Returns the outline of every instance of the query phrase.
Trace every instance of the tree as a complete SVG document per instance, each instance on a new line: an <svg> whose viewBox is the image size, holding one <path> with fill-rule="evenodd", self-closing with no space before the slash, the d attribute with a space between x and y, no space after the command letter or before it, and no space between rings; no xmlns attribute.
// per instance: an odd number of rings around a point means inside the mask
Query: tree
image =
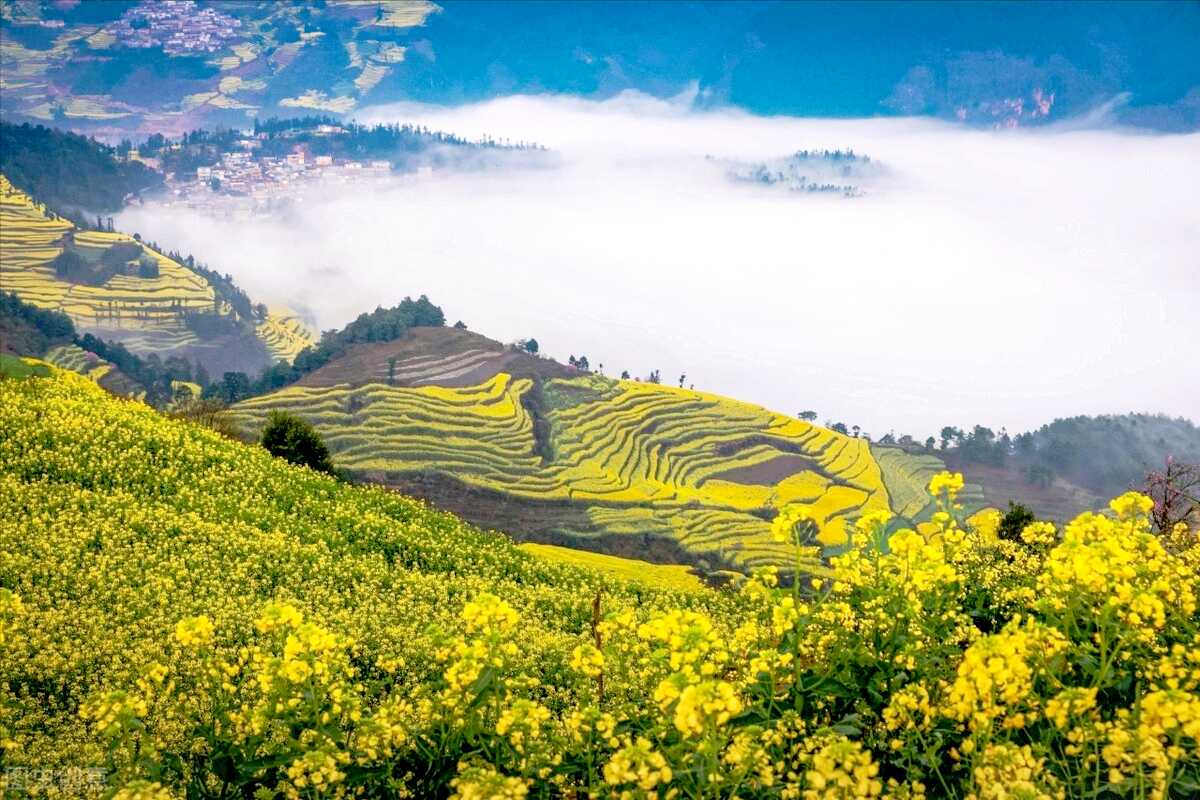
<svg viewBox="0 0 1200 800"><path fill-rule="evenodd" d="M829 426L830 430L839 433L843 435L849 435L850 431L845 424L841 422L837 422Z"/></svg>
<svg viewBox="0 0 1200 800"><path fill-rule="evenodd" d="M1044 464L1035 464L1029 468L1027 475L1030 483L1041 488L1047 488L1053 483L1055 474L1052 468Z"/></svg>
<svg viewBox="0 0 1200 800"><path fill-rule="evenodd" d="M526 341L524 346L526 351L531 354L536 355L539 351L539 345L536 339L531 338Z"/></svg>
<svg viewBox="0 0 1200 800"><path fill-rule="evenodd" d="M589 364L588 360L586 356L582 356L576 361L576 366L580 369L585 370L589 370Z"/></svg>
<svg viewBox="0 0 1200 800"><path fill-rule="evenodd" d="M1169 533L1180 522L1194 526L1200 524L1200 466L1168 455L1163 470L1147 470L1142 491L1155 502L1150 516L1161 534Z"/></svg>
<svg viewBox="0 0 1200 800"><path fill-rule="evenodd" d="M944 451L948 448L948 443L952 440L959 444L963 439L964 435L962 430L952 426L946 426L941 429L940 434L940 449Z"/></svg>
<svg viewBox="0 0 1200 800"><path fill-rule="evenodd" d="M225 372L217 394L226 404L232 404L251 396L252 388L248 376L241 372Z"/></svg>
<svg viewBox="0 0 1200 800"><path fill-rule="evenodd" d="M467 325L463 321L459 320L453 326L453 328L461 330L467 330Z"/></svg>
<svg viewBox="0 0 1200 800"><path fill-rule="evenodd" d="M623 370L620 376L622 380L629 380L630 378L630 374L627 370Z"/></svg>
<svg viewBox="0 0 1200 800"><path fill-rule="evenodd" d="M799 419L809 422L812 422L816 420L818 416L817 412L810 410L806 410L801 412L797 415Z"/></svg>
<svg viewBox="0 0 1200 800"><path fill-rule="evenodd" d="M267 425L264 429L261 444L274 456L283 458L292 463L334 475L334 468L329 450L320 435L306 422L293 414L276 410L272 411Z"/></svg>
<svg viewBox="0 0 1200 800"><path fill-rule="evenodd" d="M228 438L241 441L247 441L235 422L227 415L225 403L214 397L200 399L194 398L178 407L171 415L176 418L187 420L208 428Z"/></svg>
<svg viewBox="0 0 1200 800"><path fill-rule="evenodd" d="M651 371L647 379L649 383L656 384L661 384L660 373L658 369Z"/></svg>
<svg viewBox="0 0 1200 800"><path fill-rule="evenodd" d="M861 427L857 425L852 426L853 435L856 439L860 436Z"/></svg>
<svg viewBox="0 0 1200 800"><path fill-rule="evenodd" d="M1025 527L1037 520L1034 515L1025 505L1010 500L1008 512L1002 518L997 529L997 534L999 538L1015 542L1022 542L1021 534Z"/></svg>

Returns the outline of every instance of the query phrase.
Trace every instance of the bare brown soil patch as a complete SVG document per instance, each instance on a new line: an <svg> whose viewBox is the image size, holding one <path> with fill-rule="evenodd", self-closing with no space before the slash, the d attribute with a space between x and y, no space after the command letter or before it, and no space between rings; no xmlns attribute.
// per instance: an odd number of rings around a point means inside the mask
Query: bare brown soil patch
<svg viewBox="0 0 1200 800"><path fill-rule="evenodd" d="M1020 470L976 464L957 457L953 450L936 452L936 456L944 460L951 471L962 472L967 481L981 485L987 504L1003 511L1007 510L1009 501L1025 505L1038 519L1065 523L1084 511L1094 510L1105 507L1109 498L1104 498L1057 477L1048 487L1040 487L1029 482L1027 476Z"/></svg>
<svg viewBox="0 0 1200 800"><path fill-rule="evenodd" d="M797 455L784 454L760 464L736 468L711 476L713 478L746 485L773 486L785 478L810 468L810 462Z"/></svg>
<svg viewBox="0 0 1200 800"><path fill-rule="evenodd" d="M476 333L460 329L419 327L411 329L398 339L386 342L361 343L350 345L344 355L328 363L301 379L298 384L304 386L329 386L343 383L357 386L372 383L388 383L390 373L392 385L409 387L435 384L440 386L457 387L476 385L503 371L518 377L542 378L571 377L581 372L550 360L511 350L501 343Z"/></svg>

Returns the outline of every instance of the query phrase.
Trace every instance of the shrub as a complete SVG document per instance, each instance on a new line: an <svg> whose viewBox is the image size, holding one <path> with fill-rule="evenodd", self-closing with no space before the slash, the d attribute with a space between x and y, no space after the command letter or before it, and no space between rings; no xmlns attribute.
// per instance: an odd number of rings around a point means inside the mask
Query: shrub
<svg viewBox="0 0 1200 800"><path fill-rule="evenodd" d="M329 450L321 437L307 422L296 416L286 412L273 411L263 432L262 444L271 454L298 465L306 466L318 471L336 474Z"/></svg>

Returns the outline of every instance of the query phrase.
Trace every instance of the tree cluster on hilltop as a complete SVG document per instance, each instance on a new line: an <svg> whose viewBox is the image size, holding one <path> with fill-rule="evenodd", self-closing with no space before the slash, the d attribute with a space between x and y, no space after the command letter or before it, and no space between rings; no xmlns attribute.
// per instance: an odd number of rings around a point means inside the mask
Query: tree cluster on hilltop
<svg viewBox="0 0 1200 800"><path fill-rule="evenodd" d="M940 450L958 455L967 462L1019 470L1033 485L1048 486L1057 476L1102 496L1114 495L1141 483L1148 470L1159 467L1169 455L1191 462L1200 462L1200 428L1188 420L1159 414L1131 413L1123 415L1080 416L1057 419L1035 431L1024 432L1013 437L1003 430L998 434L985 426L977 425L968 432L953 426L944 427L940 433Z"/></svg>
<svg viewBox="0 0 1200 800"><path fill-rule="evenodd" d="M387 309L378 306L374 312L362 314L341 331L325 330L318 344L302 350L291 365L281 362L265 369L257 379L252 381L245 373L225 373L221 381L209 387L206 396L216 396L230 404L251 396L269 392L294 382L343 354L350 345L357 343L391 341L400 338L412 327L444 327L445 321L444 313L423 294L416 301L407 296L398 306Z"/></svg>
<svg viewBox="0 0 1200 800"><path fill-rule="evenodd" d="M304 146L311 154L349 160L384 159L403 164L408 159L436 148L534 150L544 150L534 143L499 141L487 136L473 142L456 135L413 124L378 124L372 126L340 121L329 116L308 116L293 118L256 121L252 133L232 129L194 130L173 141L158 133L152 134L140 145L125 139L115 150L117 156L125 156L136 147L140 156L158 159L164 171L185 174L216 162L222 153L231 152L252 144L256 155L281 158Z"/></svg>
<svg viewBox="0 0 1200 800"><path fill-rule="evenodd" d="M0 171L18 188L46 204L48 208L76 222L81 210L111 212L121 209L126 196L159 183L161 177L143 163L118 161L115 149L87 137L50 128L0 122ZM81 227L90 227L85 220Z"/></svg>

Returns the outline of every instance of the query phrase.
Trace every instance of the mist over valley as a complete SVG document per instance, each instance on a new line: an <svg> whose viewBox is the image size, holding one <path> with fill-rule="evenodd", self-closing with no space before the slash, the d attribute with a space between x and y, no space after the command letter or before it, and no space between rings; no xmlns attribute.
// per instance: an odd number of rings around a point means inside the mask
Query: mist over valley
<svg viewBox="0 0 1200 800"><path fill-rule="evenodd" d="M793 413L808 408L879 437L890 430L924 436L948 423L1025 430L1057 416L1150 410L1194 418L1200 386L1192 344L1169 330L1200 290L1194 259L1200 189L1187 177L1200 169L1198 135L1152 135L1118 128L981 132L931 120L816 120L695 110L691 94L663 101L628 92L606 102L553 97L514 97L455 108L407 105L364 110L361 123L409 123L466 137L535 142L549 152L520 154L510 167L501 151L488 169L437 169L424 180L399 181L386 188L316 186L272 218L237 221L155 204L122 212L119 226L217 263L253 295L303 309L320 329L339 328L363 311L423 293L443 305L448 317L505 342L534 335L555 359L584 355L609 374L661 372L664 378ZM730 179L723 162L760 165L805 150L846 150L871 159L872 173L851 181L860 195L795 192Z"/></svg>

